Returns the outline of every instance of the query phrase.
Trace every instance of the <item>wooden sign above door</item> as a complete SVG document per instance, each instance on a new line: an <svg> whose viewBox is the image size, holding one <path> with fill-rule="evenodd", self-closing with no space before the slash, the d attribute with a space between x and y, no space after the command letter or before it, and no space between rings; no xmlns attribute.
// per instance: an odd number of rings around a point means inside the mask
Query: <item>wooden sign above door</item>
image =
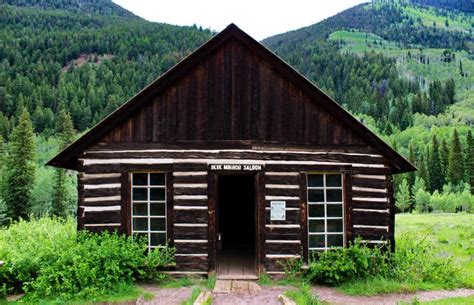
<svg viewBox="0 0 474 305"><path fill-rule="evenodd" d="M262 164L210 164L208 168L212 171L262 171L264 167Z"/></svg>

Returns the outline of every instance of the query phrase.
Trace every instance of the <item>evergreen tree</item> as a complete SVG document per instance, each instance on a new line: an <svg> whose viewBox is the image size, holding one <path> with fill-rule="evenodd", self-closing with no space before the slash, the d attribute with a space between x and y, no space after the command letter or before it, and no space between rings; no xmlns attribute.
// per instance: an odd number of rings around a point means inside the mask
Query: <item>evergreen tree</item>
<svg viewBox="0 0 474 305"><path fill-rule="evenodd" d="M440 157L442 168L442 172L444 179L445 184L448 180L447 177L449 158L449 150L448 145L446 139L443 139L442 143L441 141L440 153Z"/></svg>
<svg viewBox="0 0 474 305"><path fill-rule="evenodd" d="M406 179L403 179L396 194L396 205L399 210L403 213L408 210L411 204L409 187Z"/></svg>
<svg viewBox="0 0 474 305"><path fill-rule="evenodd" d="M61 169L57 168L55 171L54 185L54 189L52 207L52 213L57 216L64 217L67 215L67 207L68 203L67 200L66 177L67 173L65 169ZM73 123L70 115L64 109L59 112L57 123L56 126L56 131L61 150L71 143L74 138L75 130L74 132Z"/></svg>
<svg viewBox="0 0 474 305"><path fill-rule="evenodd" d="M433 192L437 190L441 191L444 184L444 181L442 173L441 161L440 157L439 148L439 143L437 139L436 135L433 135L432 140L432 145L430 157L428 161L428 170L430 186L430 191Z"/></svg>
<svg viewBox="0 0 474 305"><path fill-rule="evenodd" d="M8 215L14 220L21 218L27 219L29 215L29 211L31 198L31 192L34 185L35 175L35 142L32 124L29 114L25 108L19 119L19 123L12 132L10 138L9 153L6 164L5 199L8 211Z"/></svg>
<svg viewBox="0 0 474 305"><path fill-rule="evenodd" d="M416 172L409 172L407 175L407 180L409 188L410 192L415 182L416 174ZM413 164L415 164L415 155L413 146L411 142L410 141L409 148L409 153L408 160ZM413 195L413 193L410 194Z"/></svg>
<svg viewBox="0 0 474 305"><path fill-rule="evenodd" d="M469 181L471 194L474 194L474 139L471 131L469 129L467 137L466 158L466 163L467 181Z"/></svg>
<svg viewBox="0 0 474 305"><path fill-rule="evenodd" d="M460 141L457 130L455 128L452 137L450 151L448 167L448 177L449 181L455 186L459 185L463 181L464 175L464 159Z"/></svg>
<svg viewBox="0 0 474 305"><path fill-rule="evenodd" d="M420 156L418 162L418 173L420 178L422 178L427 184L428 178L428 172L427 172L425 160L423 152L420 152Z"/></svg>

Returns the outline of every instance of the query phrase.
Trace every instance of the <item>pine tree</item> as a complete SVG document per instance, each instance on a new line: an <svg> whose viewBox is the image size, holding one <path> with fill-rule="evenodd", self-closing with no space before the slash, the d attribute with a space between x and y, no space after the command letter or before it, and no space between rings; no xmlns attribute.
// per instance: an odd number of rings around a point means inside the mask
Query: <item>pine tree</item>
<svg viewBox="0 0 474 305"><path fill-rule="evenodd" d="M420 178L422 178L428 185L428 172L427 172L425 160L423 152L420 152L420 156L418 162L418 173Z"/></svg>
<svg viewBox="0 0 474 305"><path fill-rule="evenodd" d="M415 182L416 176L416 172L409 172L407 175L407 179L408 185L410 192L411 198L413 195L413 193L411 191L413 186ZM415 156L414 149L412 143L410 143L409 146L409 153L408 160L413 164L415 164Z"/></svg>
<svg viewBox="0 0 474 305"><path fill-rule="evenodd" d="M432 145L430 157L428 161L428 170L430 186L430 191L433 192L436 190L441 191L444 184L444 181L442 173L441 161L439 151L439 143L437 139L436 135L433 135L432 140Z"/></svg>
<svg viewBox="0 0 474 305"><path fill-rule="evenodd" d="M440 157L442 168L442 173L444 178L445 184L448 180L447 175L448 170L449 156L449 150L448 145L446 139L443 139L440 149Z"/></svg>
<svg viewBox="0 0 474 305"><path fill-rule="evenodd" d="M450 151L448 167L448 177L449 181L455 186L459 185L463 181L464 175L464 161L463 154L460 141L457 130L455 128L452 137Z"/></svg>
<svg viewBox="0 0 474 305"><path fill-rule="evenodd" d="M396 194L396 205L397 207L402 213L408 210L411 204L410 195L408 184L406 179L403 179Z"/></svg>
<svg viewBox="0 0 474 305"><path fill-rule="evenodd" d="M469 181L471 194L474 194L474 139L471 131L469 129L467 137L466 158L466 163L467 181Z"/></svg>
<svg viewBox="0 0 474 305"><path fill-rule="evenodd" d="M9 153L6 164L5 199L8 211L8 215L14 220L21 218L27 219L29 215L29 211L31 198L31 192L34 185L35 175L35 162L36 152L35 141L32 124L29 114L25 108L19 119L19 123L12 132L10 138Z"/></svg>
<svg viewBox="0 0 474 305"><path fill-rule="evenodd" d="M67 215L67 199L66 178L67 174L66 170L57 168L55 171L54 184L54 189L52 207L52 213L57 216L64 217ZM61 151L63 149L72 142L75 133L72 120L69 114L64 109L60 111L57 120L56 129L56 133L58 137L60 148Z"/></svg>

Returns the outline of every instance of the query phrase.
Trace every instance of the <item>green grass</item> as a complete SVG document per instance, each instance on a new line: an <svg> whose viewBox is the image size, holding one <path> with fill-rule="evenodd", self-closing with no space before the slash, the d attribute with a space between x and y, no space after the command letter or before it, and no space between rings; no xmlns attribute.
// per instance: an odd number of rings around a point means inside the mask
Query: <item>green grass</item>
<svg viewBox="0 0 474 305"><path fill-rule="evenodd" d="M297 289L291 289L284 292L284 295L296 302L297 305L315 305L324 304L324 303L320 301L318 297L312 293L311 288L311 286L307 285L302 285Z"/></svg>
<svg viewBox="0 0 474 305"><path fill-rule="evenodd" d="M473 287L474 279L474 214L396 214L396 237L406 234L414 235L421 239L426 238L433 246L436 253L441 256L453 256L456 262L460 264L465 285ZM337 287L341 292L350 295L363 295L370 296L388 293L409 293L421 290L435 290L447 288L441 284L423 283L399 282L382 278L375 278L362 281L355 279L354 281L348 282Z"/></svg>
<svg viewBox="0 0 474 305"><path fill-rule="evenodd" d="M415 234L421 237L425 236L433 245L439 254L444 256L451 255L462 265L463 272L466 277L468 282L474 283L474 214L449 214L444 213L440 214L396 214L396 236L407 233Z"/></svg>
<svg viewBox="0 0 474 305"><path fill-rule="evenodd" d="M150 294L144 291L139 287L135 285L131 284L123 284L118 287L117 290L109 293L98 295L92 298L85 298L77 297L72 299L66 300L59 297L54 299L47 299L35 301L25 298L20 299L14 302L8 302L5 300L0 300L0 305L17 305L24 304L51 305L82 305L95 304L100 302L109 303L121 303L129 301L135 301L139 296L143 294L146 300L151 298Z"/></svg>
<svg viewBox="0 0 474 305"><path fill-rule="evenodd" d="M422 302L422 304L442 305L463 305L474 304L474 295L470 295L472 296L464 297L458 297L442 299L431 301L426 302Z"/></svg>
<svg viewBox="0 0 474 305"><path fill-rule="evenodd" d="M191 297L187 300L182 303L181 305L192 305L194 302L198 297L202 290L200 287L194 287Z"/></svg>
<svg viewBox="0 0 474 305"><path fill-rule="evenodd" d="M356 295L373 296L382 294L397 293L413 293L417 291L423 290L424 291L442 289L439 285L435 285L427 283L420 283L400 282L393 280L382 278L372 278L374 279L360 280L356 280L349 282L343 284L337 287L338 290L348 295Z"/></svg>

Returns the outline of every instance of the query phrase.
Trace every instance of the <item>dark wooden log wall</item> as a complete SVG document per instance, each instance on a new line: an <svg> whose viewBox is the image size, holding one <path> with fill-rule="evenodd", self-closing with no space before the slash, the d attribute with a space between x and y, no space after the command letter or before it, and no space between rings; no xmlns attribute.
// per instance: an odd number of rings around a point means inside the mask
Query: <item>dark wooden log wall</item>
<svg viewBox="0 0 474 305"><path fill-rule="evenodd" d="M118 125L98 142L105 143L173 143L186 141L209 142L248 140L264 143L304 144L308 145L335 146L367 145L367 141L332 115L316 101L268 62L250 50L237 40L229 40L200 63L151 100L143 103L142 107L128 119Z"/></svg>
<svg viewBox="0 0 474 305"><path fill-rule="evenodd" d="M136 149L115 144L88 151L81 157L80 163L81 173L79 179L79 228L93 231L112 230L116 229L125 233L130 232L129 223L130 212L124 204L129 196L128 172L136 170L162 170L170 172L168 181L172 181L173 208L168 215L172 228L169 232L177 252L176 258L178 265L175 272L188 272L204 274L212 267L209 255L210 246L208 206L209 202L208 165L217 162L257 163L264 164L263 182L265 209L265 229L260 236L265 242L260 261L269 274L283 272L280 262L302 256L307 258L306 187L306 171L342 172L351 179L349 184L345 178L347 214L346 229L348 241L359 235L365 242L372 244L386 243L388 239L393 242L393 228L394 204L391 183L390 170L384 158L380 155L368 153L333 151L290 151L284 152L273 150L213 150L191 151L143 147ZM283 221L270 221L270 200L286 200L287 219Z"/></svg>

